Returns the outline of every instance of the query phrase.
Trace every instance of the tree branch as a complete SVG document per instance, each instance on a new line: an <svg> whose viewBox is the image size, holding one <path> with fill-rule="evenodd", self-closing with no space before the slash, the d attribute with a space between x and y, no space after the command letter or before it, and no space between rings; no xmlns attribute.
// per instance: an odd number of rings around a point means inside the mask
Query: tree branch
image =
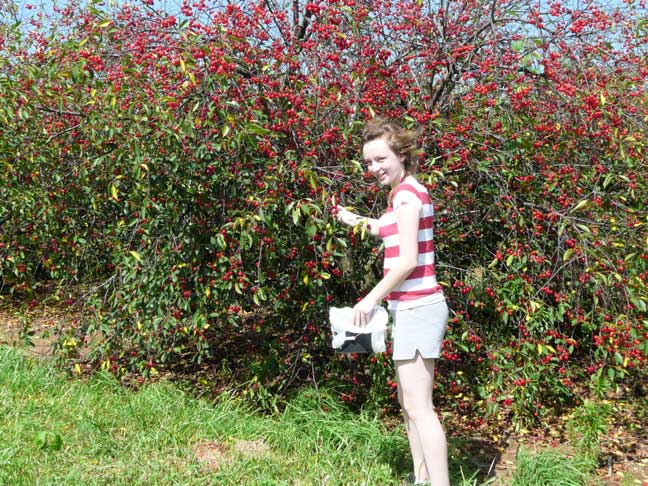
<svg viewBox="0 0 648 486"><path fill-rule="evenodd" d="M82 113L56 109L56 108L49 107L42 105L37 105L36 108L42 111L44 111L61 115L65 115L83 117L87 117L87 115Z"/></svg>

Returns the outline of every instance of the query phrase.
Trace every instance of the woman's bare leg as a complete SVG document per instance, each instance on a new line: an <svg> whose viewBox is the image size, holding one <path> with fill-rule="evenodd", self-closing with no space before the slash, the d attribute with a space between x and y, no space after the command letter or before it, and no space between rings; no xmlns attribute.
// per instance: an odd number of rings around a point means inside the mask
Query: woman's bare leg
<svg viewBox="0 0 648 486"><path fill-rule="evenodd" d="M426 467L422 449L416 429L409 418L407 413L403 408L404 421L410 448L413 464L413 470L415 477L420 481L427 481L429 477L429 474ZM399 400L402 408L402 400L399 386Z"/></svg>
<svg viewBox="0 0 648 486"><path fill-rule="evenodd" d="M432 395L434 372L434 359L424 359L418 353L413 360L396 360L395 365L398 382L399 399L404 412L406 428L414 464L414 470L417 481L430 481L431 486L449 486L449 479L446 435L433 407Z"/></svg>

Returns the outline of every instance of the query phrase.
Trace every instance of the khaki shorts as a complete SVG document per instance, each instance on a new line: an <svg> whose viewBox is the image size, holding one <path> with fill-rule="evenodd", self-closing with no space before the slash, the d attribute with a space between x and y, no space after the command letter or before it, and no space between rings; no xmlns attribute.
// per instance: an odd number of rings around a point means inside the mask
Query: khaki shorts
<svg viewBox="0 0 648 486"><path fill-rule="evenodd" d="M445 300L437 303L427 304L409 309L395 310L391 311L392 320L393 360L407 360L415 358L418 351L423 358L439 358L443 340L446 331L449 312Z"/></svg>

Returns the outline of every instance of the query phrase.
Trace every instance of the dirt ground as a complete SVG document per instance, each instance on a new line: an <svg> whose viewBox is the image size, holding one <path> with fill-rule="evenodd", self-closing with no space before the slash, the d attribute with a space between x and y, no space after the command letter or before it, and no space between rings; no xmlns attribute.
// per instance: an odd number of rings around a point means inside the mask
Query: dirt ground
<svg viewBox="0 0 648 486"><path fill-rule="evenodd" d="M56 331L62 327L73 326L82 317L70 313L61 306L46 306L40 305L30 308L29 306L17 307L14 303L0 305L0 343L24 348L27 353L36 357L50 358L53 353L53 346L56 339ZM30 331L29 335L24 335L23 330Z"/></svg>
<svg viewBox="0 0 648 486"><path fill-rule="evenodd" d="M546 447L563 448L566 435L555 426L548 426L546 430L532 430L514 434L504 430L493 430L492 426L486 426L481 430L461 426L461 418L457 419L457 427L452 431L450 443L454 437L461 446L461 456L481 469L484 473L506 479L512 477L518 452L523 447L530 450ZM0 343L20 347L34 357L47 359L53 355L53 346L59 330L75 328L83 317L80 312L70 312L68 308L60 305L36 305L31 308L0 301ZM597 472L599 477L605 486L648 486L648 423L637 423L640 419L633 416L631 410L622 417L616 417L608 432L601 442L603 459ZM196 445L196 458L208 468L217 468L237 454L245 454L248 449L263 447L260 443L238 443L226 446L209 443ZM24 329L30 330L31 334L25 335Z"/></svg>

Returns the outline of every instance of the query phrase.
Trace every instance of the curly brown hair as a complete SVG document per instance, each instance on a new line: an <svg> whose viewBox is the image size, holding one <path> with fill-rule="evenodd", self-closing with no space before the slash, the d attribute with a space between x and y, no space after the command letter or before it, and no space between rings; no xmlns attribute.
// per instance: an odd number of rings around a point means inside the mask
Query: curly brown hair
<svg viewBox="0 0 648 486"><path fill-rule="evenodd" d="M420 151L417 144L419 133L414 130L407 130L395 122L382 117L378 117L371 120L366 123L362 134L362 140L363 144L381 138L383 138L393 152L400 157L403 157L403 163L405 170L409 173L413 173L417 171Z"/></svg>

